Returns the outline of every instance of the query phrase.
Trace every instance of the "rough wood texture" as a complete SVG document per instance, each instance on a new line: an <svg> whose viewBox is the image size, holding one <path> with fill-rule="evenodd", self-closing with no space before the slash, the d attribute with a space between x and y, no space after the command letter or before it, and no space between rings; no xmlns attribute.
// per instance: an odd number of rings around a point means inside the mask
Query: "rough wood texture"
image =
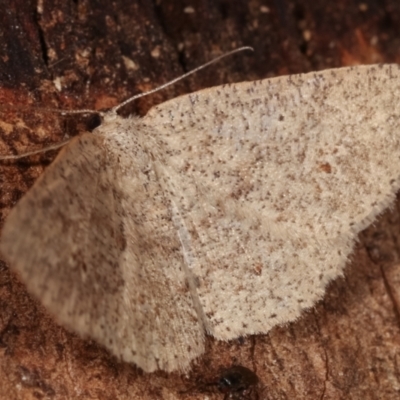
<svg viewBox="0 0 400 400"><path fill-rule="evenodd" d="M16 1L0 1L0 27L2 31L0 67L1 153L21 152L28 148L38 148L94 126L93 118L64 117L45 112L33 111L31 107L82 108L104 108L116 104L129 95L152 88L232 48L245 44L255 47L254 54L236 55L164 91L140 100L123 113L134 112L143 114L153 105L180 94L218 84L362 63L399 62L400 34L400 4L395 0L371 0L367 2L327 1L242 0L152 1ZM400 342L400 213L399 204L361 235L345 277L331 284L323 301L296 322L273 330L268 335L251 337L225 343L208 338L206 355L195 363L189 375L157 373L144 374L133 366L119 362L96 344L82 339L58 326L38 302L27 294L23 286L4 264L0 264L0 399L177 399L224 398L214 386L206 384L217 380L221 368L236 364L244 365L256 372L261 382L258 389L260 398L273 399L397 399L400 394L399 350ZM55 156L50 153L17 162L2 163L0 167L1 213L2 219Z"/></svg>

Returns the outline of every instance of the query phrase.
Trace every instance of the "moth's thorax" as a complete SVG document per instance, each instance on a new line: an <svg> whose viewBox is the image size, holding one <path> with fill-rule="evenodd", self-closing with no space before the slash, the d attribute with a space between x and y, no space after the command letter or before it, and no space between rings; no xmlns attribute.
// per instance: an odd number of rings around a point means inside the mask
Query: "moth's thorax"
<svg viewBox="0 0 400 400"><path fill-rule="evenodd" d="M136 116L131 116L127 118L123 118L115 113L109 113L105 114L104 119L102 123L99 127L95 129L94 133L105 137L124 136L131 136L132 131L140 131L141 123L141 118Z"/></svg>
<svg viewBox="0 0 400 400"><path fill-rule="evenodd" d="M103 124L98 127L94 132L104 138L104 144L110 157L116 158L122 170L141 169L145 169L151 160L157 150L157 145L150 129L146 127L141 118L136 116L125 118L119 116L115 114L106 114Z"/></svg>

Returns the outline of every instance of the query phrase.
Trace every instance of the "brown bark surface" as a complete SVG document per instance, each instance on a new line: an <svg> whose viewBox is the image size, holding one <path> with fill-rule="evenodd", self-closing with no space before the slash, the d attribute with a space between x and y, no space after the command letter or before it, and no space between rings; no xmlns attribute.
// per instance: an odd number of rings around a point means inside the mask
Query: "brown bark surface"
<svg viewBox="0 0 400 400"><path fill-rule="evenodd" d="M357 64L400 61L400 4L397 0L337 1L275 0L117 0L113 1L95 0L60 1L54 0L0 0L0 108L0 154L7 154L45 146L93 127L97 121L92 117L63 116L38 110L40 106L67 109L111 107L132 94L153 88L233 48L243 45L254 46L254 54L244 53L230 57L159 93L139 100L123 113L135 112L143 115L151 106L184 93L224 83ZM4 263L0 263L0 399L203 399L222 399L223 395L210 382L217 380L221 369L238 363L256 372L261 382L251 396L268 399L398 399L400 392L400 202L362 234L342 278L331 283L323 300L296 322L274 329L266 335L243 338L227 343L207 338L207 350L187 375L159 373L145 374L132 365L120 362L95 343L78 337L59 326ZM2 220L55 156L53 152L19 161L0 164L0 199Z"/></svg>

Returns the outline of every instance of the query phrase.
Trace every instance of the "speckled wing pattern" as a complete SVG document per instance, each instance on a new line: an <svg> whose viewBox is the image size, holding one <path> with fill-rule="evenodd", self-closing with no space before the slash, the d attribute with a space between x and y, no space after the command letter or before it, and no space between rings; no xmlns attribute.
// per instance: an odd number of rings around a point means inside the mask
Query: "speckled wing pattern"
<svg viewBox="0 0 400 400"><path fill-rule="evenodd" d="M142 119L126 119L110 114L93 134L85 134L71 141L10 214L3 229L0 249L9 264L20 273L28 288L69 328L95 339L125 361L133 362L147 372L162 369L168 371L188 369L190 362L204 352L204 332L225 340L249 334L266 332L276 325L296 319L305 308L312 306L322 297L328 282L342 274L357 234L393 201L400 184L400 104L397 98L400 91L400 74L398 65L347 68L216 87L180 97L155 107Z"/></svg>
<svg viewBox="0 0 400 400"><path fill-rule="evenodd" d="M232 339L242 335L266 332L276 325L296 319L303 309L314 305L322 296L329 281L341 275L358 232L372 222L376 215L393 202L399 186L400 168L400 104L397 97L400 92L400 71L397 65L346 68L217 87L180 97L157 106L145 117L144 122L158 131L164 154L168 154L165 171L169 177L171 193L183 219L187 246L191 254L189 267L198 283L197 291L210 333L219 339Z"/></svg>
<svg viewBox="0 0 400 400"><path fill-rule="evenodd" d="M163 207L164 199L153 171L148 165L147 155L135 153L138 158L134 172L126 160L132 158L132 146L126 145L119 147L119 140L125 141L122 131L115 141L112 134L106 137L87 133L74 139L61 153L9 215L2 233L1 250L9 263L18 271L28 287L63 324L81 334L95 339L125 361L134 362L145 371L187 369L190 361L204 351L204 332L189 290L185 272L179 265L184 265L174 225L168 230L169 209ZM154 199L148 202L147 195ZM143 170L141 160L146 166Z"/></svg>

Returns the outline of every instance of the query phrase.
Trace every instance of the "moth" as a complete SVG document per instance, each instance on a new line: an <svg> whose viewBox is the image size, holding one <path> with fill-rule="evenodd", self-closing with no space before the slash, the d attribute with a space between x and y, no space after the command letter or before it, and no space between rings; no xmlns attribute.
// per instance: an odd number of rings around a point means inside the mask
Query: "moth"
<svg viewBox="0 0 400 400"><path fill-rule="evenodd" d="M106 114L102 125L95 130L72 139L8 216L1 234L0 252L12 269L18 273L30 291L68 328L83 336L93 338L123 360L134 363L145 371L188 371L191 362L203 353L206 333L222 341L267 332L277 325L293 321L322 298L327 284L342 274L358 234L393 202L400 185L400 102L400 71L397 65L371 65L329 70L215 87L179 97L156 106L144 117L122 118L113 110Z"/></svg>

